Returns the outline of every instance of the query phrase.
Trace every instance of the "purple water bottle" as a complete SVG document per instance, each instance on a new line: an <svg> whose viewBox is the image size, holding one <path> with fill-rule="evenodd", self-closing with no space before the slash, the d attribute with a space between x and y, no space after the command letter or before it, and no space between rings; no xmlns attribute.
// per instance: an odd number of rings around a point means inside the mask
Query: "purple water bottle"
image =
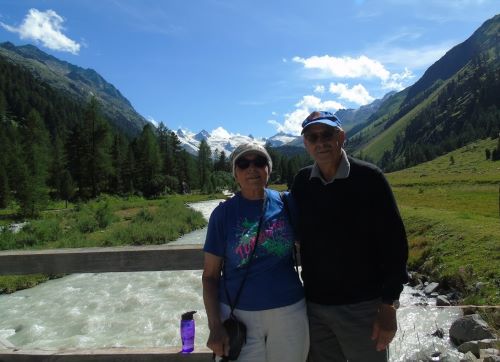
<svg viewBox="0 0 500 362"><path fill-rule="evenodd" d="M197 311L191 311L183 314L182 313L180 328L182 343L182 353L191 353L194 349L195 325L195 322L193 318L193 314Z"/></svg>

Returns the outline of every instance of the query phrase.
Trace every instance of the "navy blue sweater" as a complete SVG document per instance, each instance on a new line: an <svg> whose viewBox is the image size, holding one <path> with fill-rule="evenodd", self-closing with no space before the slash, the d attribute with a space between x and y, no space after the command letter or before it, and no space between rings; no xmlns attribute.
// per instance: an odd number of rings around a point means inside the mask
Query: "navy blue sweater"
<svg viewBox="0 0 500 362"><path fill-rule="evenodd" d="M408 254L408 248L405 229L390 187L381 170L371 164L349 157L350 167L349 177L342 179L335 179L332 183L325 185L317 178L309 179L312 166L302 169L295 177L292 189L292 194L298 207L298 219L297 224L301 244L300 249L306 298L310 301L321 304L335 305L355 303L380 297L384 300L398 300L404 284L408 279L406 265Z"/></svg>

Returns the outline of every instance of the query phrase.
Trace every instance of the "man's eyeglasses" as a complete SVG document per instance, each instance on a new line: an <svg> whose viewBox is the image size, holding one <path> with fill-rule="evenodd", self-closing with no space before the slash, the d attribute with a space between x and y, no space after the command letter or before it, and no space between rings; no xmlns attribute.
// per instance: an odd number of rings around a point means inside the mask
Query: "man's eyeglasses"
<svg viewBox="0 0 500 362"><path fill-rule="evenodd" d="M335 136L335 134L338 132L330 130L325 130L327 131L319 132L308 132L304 133L304 137L308 142L313 144L319 142L317 141L326 142L332 141Z"/></svg>
<svg viewBox="0 0 500 362"><path fill-rule="evenodd" d="M253 165L257 168L264 168L268 163L266 158L261 156L257 156L256 158L252 160L245 158L238 158L235 163L236 166L240 169L244 170Z"/></svg>

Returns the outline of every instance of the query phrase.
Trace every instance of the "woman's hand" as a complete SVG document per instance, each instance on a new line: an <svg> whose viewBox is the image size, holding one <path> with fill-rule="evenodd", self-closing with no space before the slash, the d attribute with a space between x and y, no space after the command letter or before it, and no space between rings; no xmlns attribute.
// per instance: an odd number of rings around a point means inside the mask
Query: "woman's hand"
<svg viewBox="0 0 500 362"><path fill-rule="evenodd" d="M211 349L217 356L223 356L229 354L229 338L223 325L222 324L220 314L220 307L218 297L218 285L220 277L222 262L222 258L206 252L204 260L204 268L202 278L203 292L203 296L205 307L207 313L208 325L210 332L207 343L207 347Z"/></svg>
<svg viewBox="0 0 500 362"><path fill-rule="evenodd" d="M210 331L207 343L207 347L213 351L217 356L227 356L229 353L229 337L227 334L225 329L221 323L217 323L214 327L210 329Z"/></svg>

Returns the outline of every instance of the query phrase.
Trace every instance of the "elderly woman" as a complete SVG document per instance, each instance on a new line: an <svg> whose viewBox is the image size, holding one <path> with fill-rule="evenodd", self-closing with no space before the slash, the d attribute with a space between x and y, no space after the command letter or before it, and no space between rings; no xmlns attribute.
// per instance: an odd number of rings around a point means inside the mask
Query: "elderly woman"
<svg viewBox="0 0 500 362"><path fill-rule="evenodd" d="M232 198L220 204L211 215L204 247L203 294L210 332L207 345L217 356L229 356L230 339L222 323L232 314L246 325L247 330L246 341L236 361L301 362L306 361L309 345L308 323L302 285L294 268L293 255L293 234L279 193L266 188L272 168L272 161L266 149L256 142L239 145L231 155L233 174L241 190Z"/></svg>

